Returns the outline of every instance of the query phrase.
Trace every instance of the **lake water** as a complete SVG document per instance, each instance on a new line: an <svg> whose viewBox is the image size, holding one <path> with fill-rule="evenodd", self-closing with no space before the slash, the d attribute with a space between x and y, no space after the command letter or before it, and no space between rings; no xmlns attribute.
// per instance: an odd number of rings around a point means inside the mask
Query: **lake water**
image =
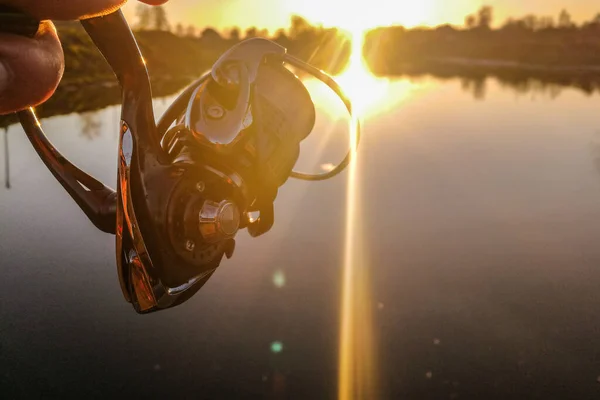
<svg viewBox="0 0 600 400"><path fill-rule="evenodd" d="M372 333L369 361L373 365L372 382L380 399L600 399L600 97L574 89L516 90L489 79L484 89L458 80L395 80L373 82L363 100L364 129L354 170L353 209L348 213L348 171L327 182L309 183L290 180L279 192L274 229L261 238L250 238L244 231L238 235L236 252L189 302L171 310L140 316L123 300L116 272L113 237L97 231L39 160L19 126L11 126L3 136L0 159L9 154L10 189L0 187L0 397L261 398L328 399L337 398L343 277L347 253L347 220L353 217L361 283L369 292L366 317L356 322ZM52 142L76 164L114 188L119 107L112 106L96 112L52 117L41 121ZM303 170L325 168L348 146L341 109L327 104L317 119L319 131L305 143L299 165ZM170 99L156 100L157 114L166 109Z"/></svg>

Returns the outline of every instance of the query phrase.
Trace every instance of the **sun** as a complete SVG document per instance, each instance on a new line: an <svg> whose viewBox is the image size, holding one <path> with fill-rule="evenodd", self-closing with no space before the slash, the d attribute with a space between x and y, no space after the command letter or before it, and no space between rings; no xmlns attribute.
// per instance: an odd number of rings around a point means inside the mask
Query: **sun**
<svg viewBox="0 0 600 400"><path fill-rule="evenodd" d="M370 71L366 61L363 57L363 49L365 38L366 30L358 28L350 32L351 45L352 49L348 63L343 72L336 77L336 79L352 101L353 109L364 118L371 107L385 96L389 82L387 78L383 79L376 78Z"/></svg>
<svg viewBox="0 0 600 400"><path fill-rule="evenodd" d="M356 26L351 30L339 28L347 37L351 44L351 53L347 64L342 72L332 77L341 85L346 96L351 99L354 112L363 120L370 119L378 115L383 114L396 107L402 102L406 100L418 89L419 85L407 79L401 80L388 77L380 77L373 75L363 55L363 48L365 44L365 35L371 28ZM316 102L327 115L334 120L340 119L341 104L332 91L316 79L306 79L304 83Z"/></svg>

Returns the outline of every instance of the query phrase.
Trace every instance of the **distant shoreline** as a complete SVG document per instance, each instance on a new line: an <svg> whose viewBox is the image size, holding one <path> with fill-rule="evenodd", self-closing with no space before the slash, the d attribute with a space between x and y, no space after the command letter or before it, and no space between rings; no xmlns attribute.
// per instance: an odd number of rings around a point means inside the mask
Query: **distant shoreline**
<svg viewBox="0 0 600 400"><path fill-rule="evenodd" d="M427 76L443 79L455 78L474 82L478 88L485 79L492 77L523 92L533 82L560 87L575 87L589 94L600 91L600 23L590 28L505 29L493 30L484 28L460 29L444 26L433 29L405 29L401 27L385 27L374 29L366 34L363 55L373 75L378 76L417 78ZM65 23L57 25L65 56L65 74L57 91L47 102L36 108L39 118L74 113L82 113L121 103L120 90L111 69L79 24ZM214 30L206 29L198 36L187 36L159 30L143 30L134 32L147 64L155 97L164 97L175 93L205 72L222 53L243 39L237 34L224 37ZM270 38L288 49L290 53L333 75L342 71L348 62L350 49L348 40L336 29L311 26L300 18L295 18L288 33L281 32ZM19 122L15 115L0 116L0 128Z"/></svg>
<svg viewBox="0 0 600 400"><path fill-rule="evenodd" d="M372 72L377 76L383 76L413 79L423 76L430 76L440 79L456 78L479 83L488 78L493 78L517 89L521 89L534 81L539 83L564 87L575 87L587 93L600 92L600 66L563 66L555 67L499 60L470 59L453 57L423 59L418 62L398 64L391 73ZM56 92L47 102L36 108L36 112L41 119L54 116L93 111L121 103L121 95L119 86L115 78L103 74L95 78L77 79L64 79ZM167 75L152 80L153 95L157 98L174 95L202 74L176 77ZM0 129L19 122L15 114L0 116Z"/></svg>
<svg viewBox="0 0 600 400"><path fill-rule="evenodd" d="M592 65L555 66L539 64L532 64L506 60L484 59L453 57L442 57L438 58L430 58L432 62L443 64L470 67L493 68L502 68L529 71L560 72L568 72L572 73L585 72L591 72L600 73L600 66Z"/></svg>

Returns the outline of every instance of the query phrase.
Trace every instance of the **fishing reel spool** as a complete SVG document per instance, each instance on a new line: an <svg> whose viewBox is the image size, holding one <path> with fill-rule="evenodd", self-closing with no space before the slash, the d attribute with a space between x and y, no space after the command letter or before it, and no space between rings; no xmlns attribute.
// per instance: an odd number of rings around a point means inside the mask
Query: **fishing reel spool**
<svg viewBox="0 0 600 400"><path fill-rule="evenodd" d="M224 256L231 258L235 247L235 234L245 227L253 238L266 233L274 223L274 203L278 190L290 177L307 180L325 180L341 172L350 163L351 151L338 166L326 173L311 175L292 170L300 154L300 144L314 129L315 109L310 95L300 79L287 68L286 64L319 78L339 95L351 115L351 104L339 85L325 73L288 54L285 48L267 39L257 38L244 41L232 47L217 60L210 72L185 88L156 124L153 112L151 90L147 71L134 37L121 11L81 22L83 26L115 72L123 91L123 99L119 146L117 191L113 191L69 162L48 142L32 109L19 113L20 121L33 146L49 169L96 226L103 231L116 234L117 269L123 294L139 314L171 308L187 300L212 276ZM249 216L256 211L260 215L255 220Z"/></svg>

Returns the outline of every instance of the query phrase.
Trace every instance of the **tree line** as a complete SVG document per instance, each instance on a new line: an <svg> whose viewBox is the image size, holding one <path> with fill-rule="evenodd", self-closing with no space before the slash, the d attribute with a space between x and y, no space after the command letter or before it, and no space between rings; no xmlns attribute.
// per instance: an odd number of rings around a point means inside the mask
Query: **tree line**
<svg viewBox="0 0 600 400"><path fill-rule="evenodd" d="M138 4L136 12L136 20L133 26L135 30L140 31L152 30L169 31L179 36L195 37L215 34L231 40L240 40L253 37L269 37L268 30L255 27L247 28L243 33L239 27L229 28L222 34L210 27L202 29L192 24L185 26L181 23L170 24L164 5L152 7L142 4ZM577 24L567 10L563 8L557 16L528 14L521 17L509 17L496 28L500 31L507 30L528 30L532 31L549 30L573 30L600 29L600 12L596 13L591 19ZM492 6L482 6L476 11L467 15L464 19L463 27L467 30L489 30L494 29L494 10ZM313 26L304 18L294 15L291 19L291 27L278 29L272 37L280 37L285 35L288 30L293 34L292 30L300 27L305 30L314 30L323 29L322 26ZM433 29L451 26L447 24L443 24Z"/></svg>
<svg viewBox="0 0 600 400"><path fill-rule="evenodd" d="M164 6L156 6L152 7L142 4L138 4L136 12L136 18L132 26L135 31L167 31L181 37L212 39L224 39L235 42L246 39L257 37L270 38L276 40L283 40L291 38L298 38L303 35L305 39L309 36L321 36L333 33L334 31L337 36L338 32L337 28L325 28L322 26L314 26L303 17L296 15L292 15L290 19L290 26L286 28L280 28L273 35L266 29L253 26L243 30L235 26L224 30L224 32L220 32L211 27L206 27L202 29L194 25L190 24L186 26L179 22L174 25L170 23Z"/></svg>
<svg viewBox="0 0 600 400"><path fill-rule="evenodd" d="M153 30L164 31L168 31L180 37L196 37L216 34L221 35L214 28L205 28L203 30L192 24L186 26L180 22L173 25L169 22L167 14L164 6L157 6L151 7L144 4L138 4L136 11L136 19L133 28L136 31L148 31ZM248 28L242 33L239 27L233 27L227 30L225 37L234 40L240 40L245 38L258 37L268 37L269 33L267 29L260 29L256 27L252 27Z"/></svg>
<svg viewBox="0 0 600 400"><path fill-rule="evenodd" d="M570 13L566 9L562 9L556 17L551 15L539 16L531 13L521 17L508 17L498 28L498 30L528 30L532 31L547 30L557 30L596 29L600 28L600 12L595 14L591 19L578 24L574 22ZM494 11L492 6L482 6L479 10L466 16L464 22L464 27L470 30L477 29L492 29L494 18Z"/></svg>
<svg viewBox="0 0 600 400"><path fill-rule="evenodd" d="M221 32L211 27L200 29L192 25L185 26L180 23L173 25L169 22L164 6L151 7L141 4L136 9L136 18L132 26L138 38L151 37L165 39L157 32L167 32L175 36L188 39L188 44L193 42L201 47L194 49L203 53L206 59L215 59L228 48L239 41L256 37L262 37L271 39L286 47L291 54L310 62L323 69L334 73L340 71L348 60L351 47L347 34L334 27L325 27L321 25L313 25L303 17L295 15L291 16L289 27L278 29L274 34L270 34L268 30L255 27L249 27L243 31L238 27L232 27ZM143 52L152 52L161 45L157 42L148 47L141 44ZM179 51L181 46L175 46Z"/></svg>
<svg viewBox="0 0 600 400"><path fill-rule="evenodd" d="M446 24L433 27L419 27L408 29L402 26L381 27L371 30L366 36L364 54L368 64L375 73L383 75L404 73L412 68L441 71L459 68L479 69L502 68L523 68L540 70L559 69L566 70L572 75L587 73L600 74L600 13L588 20L576 24L568 10L562 10L556 17L529 15L508 18L501 23L494 23L494 9L490 6L484 6L466 16L463 25L457 26Z"/></svg>

